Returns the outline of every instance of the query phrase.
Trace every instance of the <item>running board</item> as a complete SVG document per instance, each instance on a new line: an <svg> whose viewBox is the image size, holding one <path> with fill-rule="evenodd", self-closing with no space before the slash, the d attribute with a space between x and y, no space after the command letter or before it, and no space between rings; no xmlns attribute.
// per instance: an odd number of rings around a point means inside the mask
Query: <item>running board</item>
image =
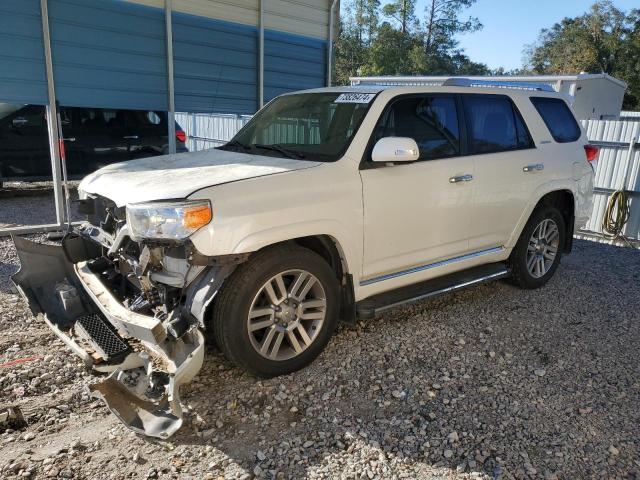
<svg viewBox="0 0 640 480"><path fill-rule="evenodd" d="M356 311L359 319L370 319L385 311L398 306L417 302L432 298L440 295L483 283L507 277L510 273L508 269L504 263L494 263L483 265L466 270L379 294L356 303Z"/></svg>

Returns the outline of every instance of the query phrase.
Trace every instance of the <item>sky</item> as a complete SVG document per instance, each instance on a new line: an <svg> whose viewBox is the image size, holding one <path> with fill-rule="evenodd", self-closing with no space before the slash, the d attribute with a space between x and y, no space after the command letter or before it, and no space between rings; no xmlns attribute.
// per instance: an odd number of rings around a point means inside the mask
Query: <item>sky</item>
<svg viewBox="0 0 640 480"><path fill-rule="evenodd" d="M459 36L460 45L473 61L484 63L491 68L503 67L508 70L521 67L524 47L536 41L540 29L549 27L566 17L575 17L587 11L594 0L478 0L475 4L466 11L467 15L477 16L485 28L477 32ZM614 0L614 5L623 10L629 10L633 8L640 8L640 0ZM417 13L424 18L424 6L428 0L418 0Z"/></svg>

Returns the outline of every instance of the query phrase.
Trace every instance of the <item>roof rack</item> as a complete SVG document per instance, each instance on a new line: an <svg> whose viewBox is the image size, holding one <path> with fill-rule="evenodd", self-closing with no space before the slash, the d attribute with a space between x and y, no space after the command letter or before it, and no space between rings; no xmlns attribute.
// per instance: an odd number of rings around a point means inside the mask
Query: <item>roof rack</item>
<svg viewBox="0 0 640 480"><path fill-rule="evenodd" d="M458 77L453 77L445 80L442 84L444 86L469 87L474 87L503 88L523 90L530 90L550 92L555 92L552 86L547 84L512 82L485 80L481 80Z"/></svg>

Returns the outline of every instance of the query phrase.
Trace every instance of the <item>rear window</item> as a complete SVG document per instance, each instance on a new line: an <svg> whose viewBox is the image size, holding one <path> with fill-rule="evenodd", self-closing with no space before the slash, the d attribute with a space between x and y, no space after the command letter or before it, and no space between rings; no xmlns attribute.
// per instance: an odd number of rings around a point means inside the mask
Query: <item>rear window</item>
<svg viewBox="0 0 640 480"><path fill-rule="evenodd" d="M581 135L580 129L570 109L564 101L556 98L532 97L531 100L536 109L539 113L555 141L561 143L573 142L579 139Z"/></svg>
<svg viewBox="0 0 640 480"><path fill-rule="evenodd" d="M533 143L526 127L519 113L509 98L501 95L463 95L463 102L468 125L470 153L478 154L499 152L533 147Z"/></svg>

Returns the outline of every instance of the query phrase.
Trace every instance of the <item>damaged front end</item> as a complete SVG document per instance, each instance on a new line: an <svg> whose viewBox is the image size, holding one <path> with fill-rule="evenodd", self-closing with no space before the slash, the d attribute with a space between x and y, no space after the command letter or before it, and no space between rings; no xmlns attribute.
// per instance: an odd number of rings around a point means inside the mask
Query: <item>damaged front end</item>
<svg viewBox="0 0 640 480"><path fill-rule="evenodd" d="M21 264L20 270L12 279L35 315L43 319L56 335L95 371L109 373L106 379L89 387L94 396L102 399L113 413L132 430L152 437L167 438L176 432L183 422L178 388L192 379L201 368L204 356L204 313L223 282L241 259L235 257L222 261L199 256L189 242L156 244L135 241L128 235L126 224L112 214L111 224L104 220L99 227L87 223L65 236L61 245L40 244L18 237L13 238Z"/></svg>

